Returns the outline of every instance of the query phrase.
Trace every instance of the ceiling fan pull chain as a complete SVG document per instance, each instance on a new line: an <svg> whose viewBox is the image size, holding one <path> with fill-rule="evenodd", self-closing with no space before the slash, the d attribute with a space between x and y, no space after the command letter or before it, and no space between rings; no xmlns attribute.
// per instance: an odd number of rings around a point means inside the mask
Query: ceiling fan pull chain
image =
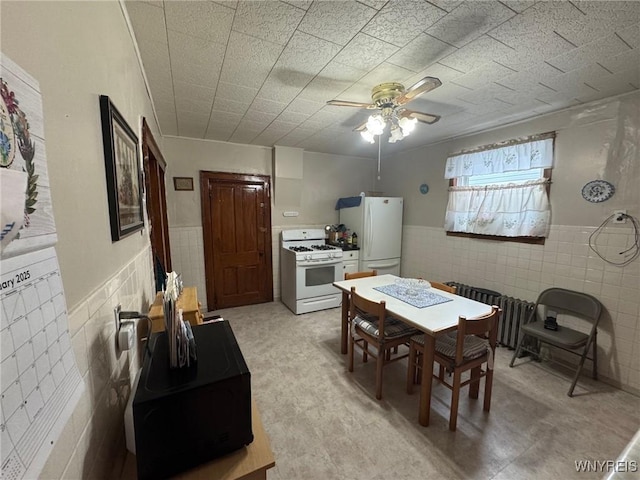
<svg viewBox="0 0 640 480"><path fill-rule="evenodd" d="M380 180L380 160L381 142L381 136L382 135L378 136L378 154L377 173L377 180Z"/></svg>

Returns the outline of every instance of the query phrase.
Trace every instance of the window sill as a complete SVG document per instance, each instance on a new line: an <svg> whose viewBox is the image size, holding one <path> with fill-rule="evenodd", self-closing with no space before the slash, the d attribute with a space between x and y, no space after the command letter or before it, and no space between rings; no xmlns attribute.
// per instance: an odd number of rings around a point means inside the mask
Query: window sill
<svg viewBox="0 0 640 480"><path fill-rule="evenodd" d="M459 232L447 231L445 235L449 236L471 238L487 240L501 241L508 242L529 244L544 245L545 243L545 237L512 237L500 236L477 234L471 233Z"/></svg>

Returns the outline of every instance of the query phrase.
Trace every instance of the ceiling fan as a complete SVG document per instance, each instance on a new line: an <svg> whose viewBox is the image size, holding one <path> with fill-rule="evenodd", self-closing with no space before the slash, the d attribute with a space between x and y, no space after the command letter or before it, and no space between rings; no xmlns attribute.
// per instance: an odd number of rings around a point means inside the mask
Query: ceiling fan
<svg viewBox="0 0 640 480"><path fill-rule="evenodd" d="M438 78L426 76L406 89L401 83L393 82L379 84L372 89L372 103L367 103L338 100L328 100L326 105L355 107L373 110L377 108L380 112L370 116L368 120L353 130L360 132L367 141L374 143L375 135L381 135L386 125L390 124L390 133L389 142L394 143L408 135L418 121L429 124L433 124L439 120L440 116L428 113L409 110L403 106L410 101L442 85Z"/></svg>

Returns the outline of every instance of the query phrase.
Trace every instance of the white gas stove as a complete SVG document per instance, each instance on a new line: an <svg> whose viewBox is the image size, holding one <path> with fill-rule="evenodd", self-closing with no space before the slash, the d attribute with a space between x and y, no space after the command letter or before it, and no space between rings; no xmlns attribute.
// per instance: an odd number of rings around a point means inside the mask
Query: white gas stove
<svg viewBox="0 0 640 480"><path fill-rule="evenodd" d="M341 294L332 284L336 281L342 280L342 261L343 253L341 249L324 243L324 229L306 229L304 230L286 230L282 232L281 265L281 290L282 300L294 313L299 314L340 306L341 300Z"/></svg>

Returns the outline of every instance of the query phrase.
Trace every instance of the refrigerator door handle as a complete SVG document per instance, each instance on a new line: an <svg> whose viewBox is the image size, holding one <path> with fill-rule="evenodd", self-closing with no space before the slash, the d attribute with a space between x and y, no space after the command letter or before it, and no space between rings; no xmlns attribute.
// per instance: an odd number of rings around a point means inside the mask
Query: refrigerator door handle
<svg viewBox="0 0 640 480"><path fill-rule="evenodd" d="M390 263L382 263L368 262L365 267L372 269L376 269L381 268L379 269L387 268L391 268L399 265L399 261L394 261Z"/></svg>

